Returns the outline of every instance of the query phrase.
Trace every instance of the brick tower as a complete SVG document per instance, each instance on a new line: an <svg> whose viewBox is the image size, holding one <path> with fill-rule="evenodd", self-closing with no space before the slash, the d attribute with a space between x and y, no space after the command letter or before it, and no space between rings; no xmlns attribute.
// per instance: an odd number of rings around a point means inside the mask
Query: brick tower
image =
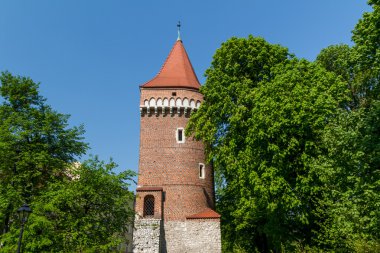
<svg viewBox="0 0 380 253"><path fill-rule="evenodd" d="M134 252L166 252L170 253L183 252L221 252L220 223L220 215L214 211L214 181L212 167L206 164L203 143L185 137L185 129L191 113L199 108L203 98L199 91L200 85L182 42L179 36L166 60L157 76L140 87L140 110L141 114L139 171L136 201L135 208L136 214L134 235L133 236Z"/></svg>

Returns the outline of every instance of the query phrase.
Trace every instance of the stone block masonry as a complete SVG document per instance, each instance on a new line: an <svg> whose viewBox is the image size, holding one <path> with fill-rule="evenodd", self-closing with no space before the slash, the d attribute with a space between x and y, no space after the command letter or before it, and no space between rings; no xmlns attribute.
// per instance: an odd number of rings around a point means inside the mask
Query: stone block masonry
<svg viewBox="0 0 380 253"><path fill-rule="evenodd" d="M164 223L165 229L165 236L166 242L163 246L163 252L199 253L221 253L221 245L220 224L219 220L195 219L183 221L169 221Z"/></svg>
<svg viewBox="0 0 380 253"><path fill-rule="evenodd" d="M138 219L135 221L133 252L136 253L166 253L170 252L191 253L221 253L221 245L220 224L219 219L189 219L185 221L170 221L162 223L160 219Z"/></svg>

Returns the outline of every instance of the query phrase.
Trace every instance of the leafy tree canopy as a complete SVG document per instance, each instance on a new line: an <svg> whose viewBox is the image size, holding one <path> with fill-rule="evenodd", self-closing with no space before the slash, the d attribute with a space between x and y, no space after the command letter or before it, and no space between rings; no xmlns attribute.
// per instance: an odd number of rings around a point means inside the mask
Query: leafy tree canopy
<svg viewBox="0 0 380 253"><path fill-rule="evenodd" d="M311 240L313 229L316 225L313 215L308 211L314 207L315 196L318 191L318 181L310 171L310 159L324 152L319 146L324 128L335 115L336 109L347 101L347 91L344 83L335 75L316 64L296 59L284 47L269 44L262 39L250 36L246 39L233 38L222 44L221 48L217 50L211 67L206 71L207 81L200 91L205 95L205 100L198 112L193 115L187 129L198 139L202 139L208 147L208 158L214 165L219 177L219 185L218 194L221 211L226 223L224 237L226 243L225 247L231 249L234 243L244 245L245 249L251 251L257 249L264 251L271 249L280 250L282 246L295 240Z"/></svg>
<svg viewBox="0 0 380 253"><path fill-rule="evenodd" d="M116 175L113 170L116 166L115 162L105 163L95 157L80 164L76 164L68 170L68 176L65 180L52 183L48 187L32 204L33 211L28 222L28 227L25 232L25 241L29 243L25 244L25 252L116 252L121 243L132 243L126 240L125 236L132 223L133 213L133 193L128 190L129 183L134 173L129 170ZM14 252L17 244L19 226L13 226L11 231L4 236L4 246L1 252Z"/></svg>
<svg viewBox="0 0 380 253"><path fill-rule="evenodd" d="M320 201L320 208L319 215L321 222L321 229L316 240L321 247L338 251L359 252L378 252L380 248L380 234L379 230L380 216L379 202L380 198L380 171L379 162L380 146L379 125L380 113L379 109L380 101L379 93L380 69L380 32L380 1L374 0L368 2L373 8L372 12L364 13L354 30L352 39L356 43L351 47L343 45L329 47L321 51L316 61L328 70L340 75L347 84L351 91L351 106L340 111L338 116L330 124L324 135L322 144L327 148L328 152L314 161L324 175L323 180L326 188Z"/></svg>
<svg viewBox="0 0 380 253"><path fill-rule="evenodd" d="M10 219L13 219L12 215L23 202L30 202L44 190L48 184L62 178L64 169L78 157L86 152L87 144L82 142L83 126L68 128L68 115L58 113L45 103L45 99L38 94L38 85L29 78L14 76L8 72L4 72L1 76L0 95L5 99L0 107L0 204L0 227L2 231L8 232Z"/></svg>
<svg viewBox="0 0 380 253"><path fill-rule="evenodd" d="M336 45L322 50L314 63L296 59L284 47L269 44L260 38L231 38L217 50L210 68L206 72L207 82L201 89L205 99L200 108L191 118L187 133L206 143L208 161L213 163L217 176L217 206L222 215L222 227L223 247L226 252L271 252L295 251L305 252L379 252L380 248L380 166L380 138L379 134L380 104L380 1L371 0L372 12L364 13L353 31L354 46Z"/></svg>
<svg viewBox="0 0 380 253"><path fill-rule="evenodd" d="M354 49L357 53L355 57L355 66L358 71L363 77L363 86L366 87L366 92L367 100L371 101L373 99L379 99L380 89L380 2L377 0L371 0L367 2L373 7L373 11L364 13L363 16L359 21L355 27L352 38L355 44Z"/></svg>
<svg viewBox="0 0 380 253"><path fill-rule="evenodd" d="M125 235L127 224L131 224L133 195L128 189L129 183L133 173L129 171L114 175L113 170L116 166L114 162L106 163L100 161L95 157L81 164L75 160L85 153L88 147L83 141L84 126L74 127L69 127L68 122L69 116L54 111L39 94L39 85L29 78L11 75L8 71L0 75L0 93L4 101L0 106L0 252L15 252L20 225L16 210L24 203L28 203L33 211L27 223L27 228L25 232L25 252L115 252L119 244L126 241Z"/></svg>

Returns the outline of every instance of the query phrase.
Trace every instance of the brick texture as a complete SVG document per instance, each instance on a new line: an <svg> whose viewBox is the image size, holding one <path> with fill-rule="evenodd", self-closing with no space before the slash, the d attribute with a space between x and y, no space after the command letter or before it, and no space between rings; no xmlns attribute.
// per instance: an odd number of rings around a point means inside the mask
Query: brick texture
<svg viewBox="0 0 380 253"><path fill-rule="evenodd" d="M177 128L185 128L190 115L183 113L165 114L153 114L144 113L141 115L140 136L140 149L138 187L147 187L158 186L163 188L163 210L162 217L165 221L170 220L184 220L189 216L203 211L208 208L214 208L214 185L213 172L211 167L205 163L205 158L203 144L190 138L186 138L184 143L177 143L176 136L176 132ZM189 89L156 89L141 88L140 106L144 106L145 100L170 98L193 99L196 101L202 101L203 97L197 90ZM143 200L144 196L151 193L138 192L136 203L136 210L139 215L143 215ZM205 164L205 178L199 178L199 163Z"/></svg>
<svg viewBox="0 0 380 253"><path fill-rule="evenodd" d="M134 252L152 252L173 253L181 252L196 253L200 252L211 253L221 253L220 216L214 211L215 206L213 169L210 165L206 164L203 144L187 136L183 142L178 141L177 129L185 129L191 113L198 109L203 98L198 89L200 85L189 60L181 41L177 41L172 51L158 75L150 81L140 87L140 134L139 169L135 208L136 213L135 226L133 238ZM154 197L154 215L144 216L144 198L150 195ZM204 166L202 177L200 173L200 164Z"/></svg>

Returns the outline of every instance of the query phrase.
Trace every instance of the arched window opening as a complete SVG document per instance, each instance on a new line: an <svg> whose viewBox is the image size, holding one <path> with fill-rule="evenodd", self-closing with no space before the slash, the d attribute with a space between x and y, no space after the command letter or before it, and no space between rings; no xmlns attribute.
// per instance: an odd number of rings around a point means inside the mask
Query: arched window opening
<svg viewBox="0 0 380 253"><path fill-rule="evenodd" d="M153 217L154 215L154 197L151 195L146 195L144 199L144 212L143 216L146 217Z"/></svg>

